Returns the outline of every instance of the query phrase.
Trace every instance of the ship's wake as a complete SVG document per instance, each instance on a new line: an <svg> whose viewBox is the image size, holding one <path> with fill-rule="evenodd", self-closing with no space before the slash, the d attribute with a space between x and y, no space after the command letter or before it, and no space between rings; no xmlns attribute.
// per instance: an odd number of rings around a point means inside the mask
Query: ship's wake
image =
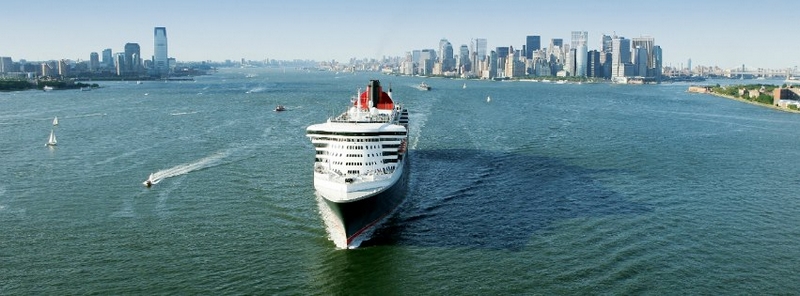
<svg viewBox="0 0 800 296"><path fill-rule="evenodd" d="M163 180L168 178L186 174L190 172L196 171L215 166L220 164L220 160L228 156L228 153L216 153L212 155L187 164L182 164L171 168L158 171L151 174L145 182L149 181L151 185L157 184Z"/></svg>

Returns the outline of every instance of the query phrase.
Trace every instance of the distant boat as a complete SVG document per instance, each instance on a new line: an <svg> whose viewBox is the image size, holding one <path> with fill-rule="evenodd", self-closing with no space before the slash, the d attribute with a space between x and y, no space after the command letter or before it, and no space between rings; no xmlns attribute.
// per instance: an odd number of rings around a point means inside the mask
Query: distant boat
<svg viewBox="0 0 800 296"><path fill-rule="evenodd" d="M90 91L93 89L90 87L81 87L80 90L83 91Z"/></svg>
<svg viewBox="0 0 800 296"><path fill-rule="evenodd" d="M53 126L57 126L59 124L58 122L58 118L56 117L58 116L54 117L52 124Z"/></svg>
<svg viewBox="0 0 800 296"><path fill-rule="evenodd" d="M156 183L154 182L153 181L153 174L150 174L147 180L143 182L143 185L149 188L150 187Z"/></svg>
<svg viewBox="0 0 800 296"><path fill-rule="evenodd" d="M467 87L465 82L462 87L462 89L466 89Z"/></svg>
<svg viewBox="0 0 800 296"><path fill-rule="evenodd" d="M54 90L54 87L50 86L44 86L43 89L43 91L50 91Z"/></svg>
<svg viewBox="0 0 800 296"><path fill-rule="evenodd" d="M54 133L54 130L51 129L51 132L48 141L45 146L56 146L57 142L56 137Z"/></svg>
<svg viewBox="0 0 800 296"><path fill-rule="evenodd" d="M277 112L283 111L286 111L286 108L282 105L277 105L275 109L273 110Z"/></svg>
<svg viewBox="0 0 800 296"><path fill-rule="evenodd" d="M137 81L136 84L138 85L142 84L142 81Z"/></svg>
<svg viewBox="0 0 800 296"><path fill-rule="evenodd" d="M428 91L432 88L424 82L421 82L417 87L419 90Z"/></svg>
<svg viewBox="0 0 800 296"><path fill-rule="evenodd" d="M490 102L491 101L491 97L489 96L487 96L486 102Z"/></svg>

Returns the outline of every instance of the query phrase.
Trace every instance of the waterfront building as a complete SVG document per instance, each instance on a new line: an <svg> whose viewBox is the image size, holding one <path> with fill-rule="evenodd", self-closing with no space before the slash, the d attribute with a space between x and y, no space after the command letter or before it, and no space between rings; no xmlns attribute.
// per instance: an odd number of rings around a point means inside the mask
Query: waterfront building
<svg viewBox="0 0 800 296"><path fill-rule="evenodd" d="M600 62L601 52L597 50L592 50L587 52L588 57L587 66L587 72L586 76L591 77L602 77L602 65Z"/></svg>
<svg viewBox="0 0 800 296"><path fill-rule="evenodd" d="M418 74L423 75L429 75L432 73L433 69L436 59L436 51L433 49L423 49L420 53L419 61L418 63L419 67L418 70Z"/></svg>
<svg viewBox="0 0 800 296"><path fill-rule="evenodd" d="M62 77L67 77L65 76L69 75L69 66L67 62L67 60L62 59L58 61L57 65L58 75Z"/></svg>
<svg viewBox="0 0 800 296"><path fill-rule="evenodd" d="M401 68L400 70L403 75L413 75L414 73L414 69L413 56L412 52L406 52L406 54L405 58L401 64Z"/></svg>
<svg viewBox="0 0 800 296"><path fill-rule="evenodd" d="M689 74L693 73L692 72L692 61L690 57L687 61L687 69Z"/></svg>
<svg viewBox="0 0 800 296"><path fill-rule="evenodd" d="M575 49L575 61L574 59L575 67L572 76L585 77L587 72L587 66L588 58L587 60L588 44L588 32L584 31L572 31L571 50Z"/></svg>
<svg viewBox="0 0 800 296"><path fill-rule="evenodd" d="M533 53L541 48L541 37L537 35L529 35L531 36L526 36L525 57L528 59L533 59Z"/></svg>
<svg viewBox="0 0 800 296"><path fill-rule="evenodd" d="M496 55L495 60L496 58L496 76L493 77L506 77L508 74L505 73L506 62L508 58L510 50L509 47L496 47L495 51Z"/></svg>
<svg viewBox="0 0 800 296"><path fill-rule="evenodd" d="M454 49L453 49L452 45L449 41L444 45L443 50L443 57L442 61L443 71L453 71L455 67Z"/></svg>
<svg viewBox="0 0 800 296"><path fill-rule="evenodd" d="M439 63L441 63L442 72L447 71L451 71L454 69L455 65L454 53L453 48L451 44L448 40L443 38L439 43Z"/></svg>
<svg viewBox="0 0 800 296"><path fill-rule="evenodd" d="M602 46L601 48L601 52L612 52L612 40L611 36L603 34L601 38L601 42Z"/></svg>
<svg viewBox="0 0 800 296"><path fill-rule="evenodd" d="M645 64L644 66L646 70L644 73L639 73L638 76L649 77L654 77L655 75L654 71L655 67L655 60L653 55L654 37L638 37L631 39L631 44L634 49L638 48L645 49L644 53L646 54L646 59L643 60ZM637 69L639 66L637 64ZM639 62L637 59L637 63Z"/></svg>
<svg viewBox="0 0 800 296"><path fill-rule="evenodd" d="M459 69L463 67L463 71L466 72L471 72L470 52L468 47L465 43L460 46L458 63L459 65Z"/></svg>
<svg viewBox="0 0 800 296"><path fill-rule="evenodd" d="M12 69L13 62L11 57L0 57L0 73L4 73L17 72Z"/></svg>
<svg viewBox="0 0 800 296"><path fill-rule="evenodd" d="M505 61L504 69L505 77L509 77L511 78L524 76L525 65L521 60L521 52L513 50L513 47L509 47L509 52Z"/></svg>
<svg viewBox="0 0 800 296"><path fill-rule="evenodd" d="M565 72L565 76L577 76L576 73L576 51L573 47L573 49L569 49L566 53L564 61L563 69Z"/></svg>
<svg viewBox="0 0 800 296"><path fill-rule="evenodd" d="M476 39L475 40L475 49L476 55L478 60L484 60L486 57L488 52L487 51L488 47L487 46L487 39L483 38L478 38Z"/></svg>
<svg viewBox="0 0 800 296"><path fill-rule="evenodd" d="M154 63L154 74L161 76L165 76L169 74L168 48L166 28L164 27L155 27L154 32L154 55L153 59Z"/></svg>
<svg viewBox="0 0 800 296"><path fill-rule="evenodd" d="M108 68L113 68L114 64L113 56L111 48L107 48L102 51L102 61L103 67Z"/></svg>
<svg viewBox="0 0 800 296"><path fill-rule="evenodd" d="M135 74L139 73L141 66L141 62L140 47L138 43L126 43L124 47L124 68L125 72Z"/></svg>
<svg viewBox="0 0 800 296"><path fill-rule="evenodd" d="M655 77L657 82L660 83L663 69L663 61L662 50L660 46L656 45L654 45L652 54L654 59L654 75Z"/></svg>
<svg viewBox="0 0 800 296"><path fill-rule="evenodd" d="M40 74L44 77L48 77L52 76L53 72L53 68L51 64L44 62L46 63L41 63Z"/></svg>
<svg viewBox="0 0 800 296"><path fill-rule="evenodd" d="M634 76L649 77L648 72L648 65L647 61L648 57L648 53L647 49L638 46L635 47L633 52L634 54L634 61L635 69Z"/></svg>
<svg viewBox="0 0 800 296"><path fill-rule="evenodd" d="M614 36L612 39L612 72L611 74L612 78L617 77L624 77L629 76L633 73L627 72L626 74L626 67L632 69L631 58L630 44L630 40L620 36Z"/></svg>
<svg viewBox="0 0 800 296"><path fill-rule="evenodd" d="M496 51L492 51L487 55L488 61L488 68L486 71L486 76L485 74L486 79L493 79L497 77L498 77L498 55Z"/></svg>
<svg viewBox="0 0 800 296"><path fill-rule="evenodd" d="M610 51L606 52L601 52L600 55L601 75L603 76L599 76L597 77L602 77L606 79L610 79L612 71L611 72L612 66L612 53L613 52Z"/></svg>
<svg viewBox="0 0 800 296"><path fill-rule="evenodd" d="M115 65L114 70L115 68L115 72L114 72L117 76L121 76L125 74L125 64L124 59L125 61L124 53L116 53L114 56Z"/></svg>
<svg viewBox="0 0 800 296"><path fill-rule="evenodd" d="M90 53L89 66L89 71L91 72L95 72L99 70L100 63L99 58L99 54L96 52L92 52Z"/></svg>

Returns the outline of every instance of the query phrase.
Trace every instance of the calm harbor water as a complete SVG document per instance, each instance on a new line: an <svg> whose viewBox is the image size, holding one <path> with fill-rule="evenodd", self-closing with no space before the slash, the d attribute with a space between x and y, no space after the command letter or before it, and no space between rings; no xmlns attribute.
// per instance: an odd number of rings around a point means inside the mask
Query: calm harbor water
<svg viewBox="0 0 800 296"><path fill-rule="evenodd" d="M379 295L452 294L792 294L800 290L800 210L798 169L800 116L710 96L686 93L687 84L632 86L623 85L468 81L425 79L434 89L426 93L415 88L424 78L257 69L227 69L191 82L103 82L96 91L35 91L0 93L0 258L0 294L146 294L159 293ZM380 79L411 112L409 195L397 213L358 250L337 250L329 239L317 209L311 174L314 153L304 128L341 112L352 96L372 78ZM59 117L57 148L44 148L54 116ZM164 178L149 190L141 184L153 172ZM278 103L287 106L287 112L272 112Z"/></svg>

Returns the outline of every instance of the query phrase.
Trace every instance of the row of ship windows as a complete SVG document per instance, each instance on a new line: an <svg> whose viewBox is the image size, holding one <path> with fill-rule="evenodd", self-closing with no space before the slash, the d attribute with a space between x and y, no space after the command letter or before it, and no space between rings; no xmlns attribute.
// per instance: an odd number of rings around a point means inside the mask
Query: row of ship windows
<svg viewBox="0 0 800 296"><path fill-rule="evenodd" d="M365 139L349 138L344 138L322 137L315 137L316 140L335 142L372 142L393 141L391 140L398 141L402 139L400 138L369 138Z"/></svg>
<svg viewBox="0 0 800 296"><path fill-rule="evenodd" d="M336 145L332 145L331 149L339 149L356 150L375 149L380 149L380 146L376 145L362 146L354 146Z"/></svg>
<svg viewBox="0 0 800 296"><path fill-rule="evenodd" d="M379 163L375 162L369 162L365 163L359 162L341 162L336 161L332 162L333 165L337 165L354 166L365 166L376 165Z"/></svg>
<svg viewBox="0 0 800 296"><path fill-rule="evenodd" d="M364 157L374 157L392 155L397 155L397 152L391 151L387 151L380 154L376 153L360 154L346 154L345 157L361 158ZM345 154L341 153L329 153L331 154L326 153L327 151L322 150L318 150L317 152L316 150L316 155L329 155L332 157L341 157Z"/></svg>
<svg viewBox="0 0 800 296"><path fill-rule="evenodd" d="M334 161L330 164L337 165L361 165L364 163L348 162ZM398 159L394 158L396 159L383 159L380 161L384 164L389 163L397 163ZM330 162L328 159L324 158L315 158L315 162L320 163L326 163ZM374 165L379 163L377 162L371 162L367 164L370 165Z"/></svg>

